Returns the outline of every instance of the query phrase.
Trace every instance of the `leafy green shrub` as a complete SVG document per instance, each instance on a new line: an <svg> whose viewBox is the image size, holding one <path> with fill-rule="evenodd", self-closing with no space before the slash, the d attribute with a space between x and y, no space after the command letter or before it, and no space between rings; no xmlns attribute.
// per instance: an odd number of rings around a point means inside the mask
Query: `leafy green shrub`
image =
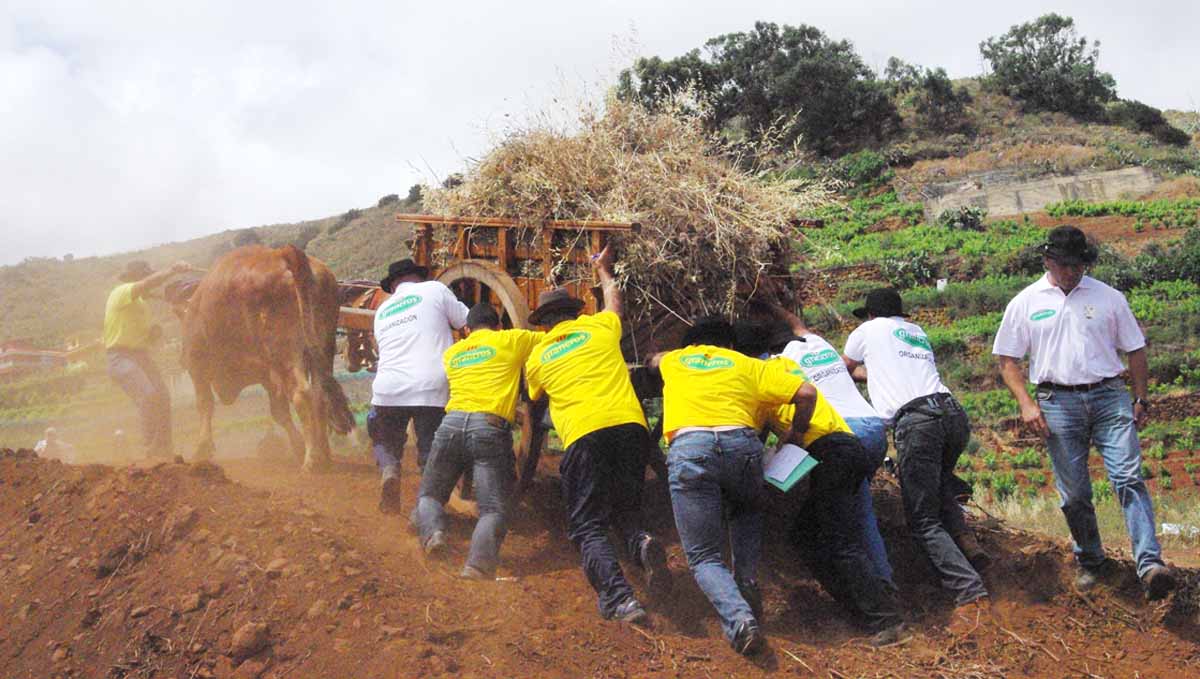
<svg viewBox="0 0 1200 679"><path fill-rule="evenodd" d="M1161 443L1156 443L1145 450L1144 455L1146 458L1160 461L1164 459L1166 455L1165 450L1165 446Z"/></svg>
<svg viewBox="0 0 1200 679"><path fill-rule="evenodd" d="M970 457L963 455L956 461L955 469L966 471L973 469L973 463Z"/></svg>
<svg viewBox="0 0 1200 679"><path fill-rule="evenodd" d="M1173 489L1173 479L1168 475L1163 475L1159 480L1158 485L1159 489L1164 491ZM1166 471L1165 467L1163 471Z"/></svg>
<svg viewBox="0 0 1200 679"><path fill-rule="evenodd" d="M985 468L989 470L996 470L998 461L996 453L993 451L989 451L984 454L982 458Z"/></svg>
<svg viewBox="0 0 1200 679"><path fill-rule="evenodd" d="M1116 97L1116 84L1111 75L1098 70L1099 43L1088 43L1087 38L1077 36L1073 19L1051 13L1030 22L1014 26L1005 34L985 40L980 45L981 55L989 62L992 72L986 82L1019 101L1031 110L1055 111L1093 118L1102 113L1102 105Z"/></svg>
<svg viewBox="0 0 1200 679"><path fill-rule="evenodd" d="M940 68L926 70L919 79L917 87L910 96L910 100L914 107L918 126L929 132L942 133L962 132L970 129L970 122L965 109L972 99L965 87L954 87L945 70Z"/></svg>
<svg viewBox="0 0 1200 679"><path fill-rule="evenodd" d="M380 198L377 203L377 207L384 207L390 205L399 203L399 198L398 194L389 194Z"/></svg>
<svg viewBox="0 0 1200 679"><path fill-rule="evenodd" d="M983 208L972 206L961 206L961 207L945 210L938 215L937 223L944 228L961 229L976 231L983 231L987 211Z"/></svg>
<svg viewBox="0 0 1200 679"><path fill-rule="evenodd" d="M1105 110L1105 117L1110 124L1117 125L1136 132L1142 132L1150 134L1163 143L1179 146L1187 146L1191 140L1190 136L1184 131L1174 127L1165 119L1161 110L1134 100L1118 100L1108 104Z"/></svg>
<svg viewBox="0 0 1200 679"><path fill-rule="evenodd" d="M1091 482L1092 488L1093 500L1098 503L1112 499L1114 494L1111 484L1108 480L1096 480Z"/></svg>
<svg viewBox="0 0 1200 679"><path fill-rule="evenodd" d="M936 280L940 276L937 268L929 254L922 252L918 252L906 257L898 256L886 257L879 262L880 273L888 281L890 285L898 289L906 289L918 285L926 285Z"/></svg>
<svg viewBox="0 0 1200 679"><path fill-rule="evenodd" d="M1168 478L1172 476L1172 473L1169 468L1164 465L1159 465L1158 470L1158 475L1160 479L1164 478Z"/></svg>
<svg viewBox="0 0 1200 679"><path fill-rule="evenodd" d="M1147 462L1143 462L1140 469L1143 479L1150 479L1154 477L1154 471Z"/></svg>
<svg viewBox="0 0 1200 679"><path fill-rule="evenodd" d="M1006 388L986 391L968 391L956 393L956 397L970 418L972 422L983 422L1011 416L1017 412L1017 402Z"/></svg>
<svg viewBox="0 0 1200 679"><path fill-rule="evenodd" d="M832 166L832 173L837 177L857 186L863 187L875 185L879 179L890 177L887 160L882 154L869 149L866 149L840 157Z"/></svg>
<svg viewBox="0 0 1200 679"><path fill-rule="evenodd" d="M993 478L991 487L996 500L1001 501L1005 500L1013 494L1017 487L1016 475L1008 471L1008 473L998 474Z"/></svg>
<svg viewBox="0 0 1200 679"><path fill-rule="evenodd" d="M1200 464L1192 463L1186 463L1184 466L1185 472L1190 475L1195 474L1200 471Z"/></svg>
<svg viewBox="0 0 1200 679"><path fill-rule="evenodd" d="M1047 477L1045 473L1039 471L1031 473L1027 477L1030 483L1038 487L1043 486L1047 483Z"/></svg>
<svg viewBox="0 0 1200 679"><path fill-rule="evenodd" d="M1044 464L1044 457L1034 448L1026 448L1012 457L1012 466L1016 469L1041 468Z"/></svg>

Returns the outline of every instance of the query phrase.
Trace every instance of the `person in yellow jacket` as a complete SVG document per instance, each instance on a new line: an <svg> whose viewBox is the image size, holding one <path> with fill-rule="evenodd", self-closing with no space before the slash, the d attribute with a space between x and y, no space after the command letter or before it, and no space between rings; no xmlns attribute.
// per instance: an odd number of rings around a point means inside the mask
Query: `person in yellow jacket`
<svg viewBox="0 0 1200 679"><path fill-rule="evenodd" d="M645 573L650 589L657 594L670 590L671 578L662 544L642 528L640 513L647 456L652 447L641 403L635 394L620 347L622 332L622 295L612 272L613 252L607 247L593 258L603 292L605 310L592 315L579 315L584 303L571 297L565 287L543 292L529 322L549 329L544 339L533 349L525 367L529 395L535 401L548 396L550 417L566 451L560 463L561 484L568 513L568 535L581 554L584 572L598 596L598 607L603 618L638 624L649 618L625 577L607 533L612 527Z"/></svg>
<svg viewBox="0 0 1200 679"><path fill-rule="evenodd" d="M663 376L663 429L670 446L668 455L669 485L676 526L694 578L719 615L725 637L738 653L749 655L760 652L766 643L760 626L761 602L756 580L762 540L764 487L763 446L756 429L761 408L792 403L799 414L793 418L799 431L805 430L816 399L816 390L799 376L733 350L734 328L724 319L699 319L684 335L681 349L657 355L649 362ZM726 540L723 520L728 519L728 540L732 557L732 571L722 561L722 547Z"/></svg>
<svg viewBox="0 0 1200 679"><path fill-rule="evenodd" d="M807 428L799 430L793 426L797 406L789 403L775 408L767 416L767 424L781 441L789 441L805 449L819 463L809 475L809 492L792 529L792 536L810 570L826 591L849 611L854 620L872 633L872 645L884 645L900 641L905 631L897 602L887 580L877 575L861 538L863 530L857 507L857 494L863 480L874 473L883 459L868 452L842 417L818 390ZM784 356L774 356L766 362L807 382L806 374L799 364Z"/></svg>
<svg viewBox="0 0 1200 679"><path fill-rule="evenodd" d="M543 339L545 333L519 329L501 330L499 316L491 305L483 301L471 308L466 318L467 337L451 345L444 353L443 364L448 379L450 395L445 414L435 434L419 488L416 519L426 554L439 558L447 549L444 506L459 478L468 470L472 470L479 513L466 563L460 575L465 579L494 580L500 547L507 530L507 514L515 478L515 462L512 433L522 369L532 349Z"/></svg>
<svg viewBox="0 0 1200 679"><path fill-rule="evenodd" d="M161 328L151 323L147 294L175 275L192 271L193 267L185 262L178 262L164 271L154 272L144 260L131 261L119 277L121 283L110 292L106 302L103 332L109 375L136 404L140 413L146 457L170 457L173 453L169 392L149 352L152 343L161 336Z"/></svg>

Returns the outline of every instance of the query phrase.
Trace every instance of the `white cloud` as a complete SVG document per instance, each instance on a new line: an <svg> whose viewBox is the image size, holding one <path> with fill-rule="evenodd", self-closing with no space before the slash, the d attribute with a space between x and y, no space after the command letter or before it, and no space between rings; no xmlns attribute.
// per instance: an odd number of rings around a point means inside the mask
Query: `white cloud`
<svg viewBox="0 0 1200 679"><path fill-rule="evenodd" d="M552 108L551 95L597 95L602 81L630 57L612 47L635 33L644 53L672 57L720 33L748 29L756 19L817 25L835 37L852 39L868 62L879 66L894 54L917 63L946 66L953 76L979 73L978 41L1046 11L1032 0L985 6L924 0L906 3L688 2L362 2L69 2L9 0L0 12L0 264L32 255L90 254L126 250L229 228L331 215L453 170L485 148L489 134L531 109ZM1200 10L1191 2L1146 2L1122 10L1076 1L1056 10L1076 17L1082 33L1101 40L1105 68L1115 73L1122 93L1162 107L1196 107L1200 91L1193 27L1200 24Z"/></svg>

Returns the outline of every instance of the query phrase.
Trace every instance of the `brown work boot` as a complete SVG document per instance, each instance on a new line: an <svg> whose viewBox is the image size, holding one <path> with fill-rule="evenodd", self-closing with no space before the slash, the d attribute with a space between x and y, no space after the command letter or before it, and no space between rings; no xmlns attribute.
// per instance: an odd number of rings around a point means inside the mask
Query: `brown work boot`
<svg viewBox="0 0 1200 679"><path fill-rule="evenodd" d="M1162 565L1155 565L1150 567L1141 579L1145 587L1146 595L1149 600L1158 600L1166 597L1176 586L1175 578L1169 569Z"/></svg>
<svg viewBox="0 0 1200 679"><path fill-rule="evenodd" d="M968 531L953 537L954 541L977 572L981 573L987 570L991 563L991 559L979 542L973 532Z"/></svg>
<svg viewBox="0 0 1200 679"><path fill-rule="evenodd" d="M984 596L970 602L958 606L952 613L950 622L947 626L947 631L953 636L959 637L971 635L980 627L987 624L992 619L992 603L989 596Z"/></svg>

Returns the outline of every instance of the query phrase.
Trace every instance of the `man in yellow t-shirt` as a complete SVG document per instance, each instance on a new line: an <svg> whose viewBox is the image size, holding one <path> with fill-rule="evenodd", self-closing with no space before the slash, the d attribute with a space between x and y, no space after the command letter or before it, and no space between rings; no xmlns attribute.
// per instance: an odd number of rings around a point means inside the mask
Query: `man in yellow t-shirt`
<svg viewBox="0 0 1200 679"><path fill-rule="evenodd" d="M864 526L859 504L861 485L882 461L883 450L873 454L866 449L842 416L817 388L815 402L806 428L801 432L792 426L796 408L788 404L760 414L760 419L784 442L790 442L805 449L820 462L809 475L809 491L796 515L792 533L810 570L826 590L849 611L854 620L873 633L872 645L883 645L899 641L905 632L891 581L875 568L863 540ZM739 324L737 350L759 356L770 344L766 327L745 321ZM766 361L771 368L810 381L802 366L785 356L773 356Z"/></svg>
<svg viewBox="0 0 1200 679"><path fill-rule="evenodd" d="M694 578L719 615L726 638L737 652L750 656L762 649L766 640L759 626L761 602L756 580L763 531L763 447L755 428L762 408L794 403L799 414L795 419L797 430L804 432L816 398L816 390L799 377L733 350L734 328L724 319L699 319L683 336L683 348L655 356L650 362L662 375L664 432L671 446L668 455L669 485L676 526ZM723 517L727 518L733 573L722 561Z"/></svg>
<svg viewBox="0 0 1200 679"><path fill-rule="evenodd" d="M507 511L516 473L512 434L522 369L533 347L543 338L544 333L520 329L501 330L498 313L484 301L471 308L466 318L467 337L451 345L444 353L443 364L448 379L450 395L445 415L433 437L432 448L421 479L417 509L417 521L423 546L428 556L441 557L447 549L444 506L458 480L468 468L472 470L479 512L462 578L488 581L495 578L499 550L507 529Z"/></svg>
<svg viewBox="0 0 1200 679"><path fill-rule="evenodd" d="M150 457L170 457L173 453L170 413L170 395L158 369L149 355L150 344L161 335L161 328L151 324L148 305L145 300L146 294L166 282L171 276L193 270L187 262L179 262L164 271L154 272L145 261L136 260L129 263L119 278L122 282L110 292L106 304L103 331L103 338L107 353L108 370L111 377L137 405L142 423L146 455Z"/></svg>
<svg viewBox="0 0 1200 679"><path fill-rule="evenodd" d="M671 581L663 544L641 528L641 497L648 451L652 448L642 408L632 386L620 347L622 302L620 290L612 274L612 254L608 247L592 258L604 295L605 311L592 315L578 315L584 303L571 297L563 287L540 294L538 308L530 315L530 323L551 329L533 350L525 366L529 395L535 401L548 396L551 418L566 450L560 465L561 482L568 513L568 535L581 553L585 574L598 595L598 604L602 617L632 623L643 623L648 617L623 573L607 531L614 528L646 575L650 589L656 593L669 590Z"/></svg>

